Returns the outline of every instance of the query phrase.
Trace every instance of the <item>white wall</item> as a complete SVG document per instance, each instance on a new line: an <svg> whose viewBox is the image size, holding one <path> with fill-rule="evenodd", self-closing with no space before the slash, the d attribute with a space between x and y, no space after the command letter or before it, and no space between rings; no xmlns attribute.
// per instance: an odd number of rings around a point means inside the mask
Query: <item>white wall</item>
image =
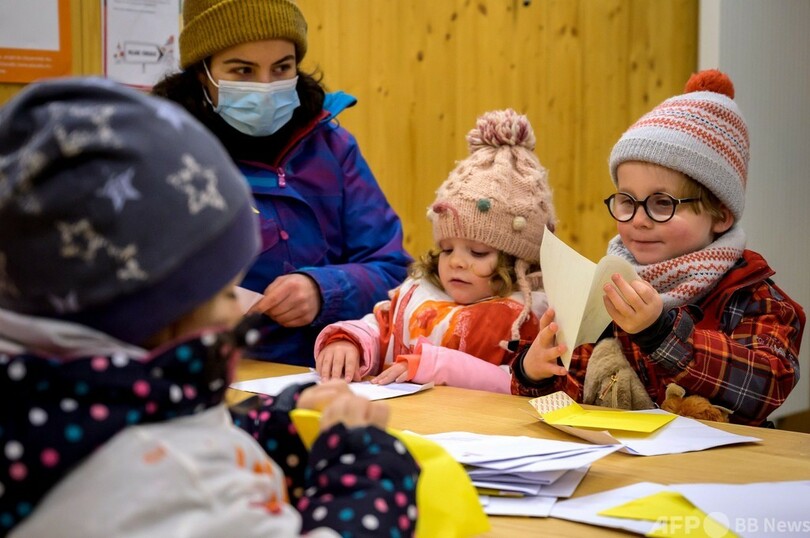
<svg viewBox="0 0 810 538"><path fill-rule="evenodd" d="M810 0L701 0L699 62L700 69L716 67L730 75L735 85L736 100L747 121L751 144L751 152L745 210L742 223L748 237L748 247L761 253L775 270L775 282L806 309L810 312ZM810 328L805 331L800 357L801 379L787 401L771 418L775 418L810 409Z"/></svg>

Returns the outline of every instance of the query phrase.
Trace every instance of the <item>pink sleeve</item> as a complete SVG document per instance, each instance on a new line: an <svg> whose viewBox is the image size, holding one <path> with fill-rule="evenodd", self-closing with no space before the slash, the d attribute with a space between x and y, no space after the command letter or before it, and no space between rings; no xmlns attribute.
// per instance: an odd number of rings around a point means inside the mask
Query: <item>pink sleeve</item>
<svg viewBox="0 0 810 538"><path fill-rule="evenodd" d="M377 375L380 370L380 355L379 332L376 325L367 323L363 320L342 321L329 325L322 330L316 340L314 348L314 356L317 356L332 336L342 333L346 335L357 344L360 350L360 376Z"/></svg>
<svg viewBox="0 0 810 538"><path fill-rule="evenodd" d="M421 351L421 358L417 372L412 381L416 383L422 384L432 381L437 385L445 385L501 393L510 394L511 374L505 369L468 354L460 351L433 345L426 341L422 341L416 351Z"/></svg>

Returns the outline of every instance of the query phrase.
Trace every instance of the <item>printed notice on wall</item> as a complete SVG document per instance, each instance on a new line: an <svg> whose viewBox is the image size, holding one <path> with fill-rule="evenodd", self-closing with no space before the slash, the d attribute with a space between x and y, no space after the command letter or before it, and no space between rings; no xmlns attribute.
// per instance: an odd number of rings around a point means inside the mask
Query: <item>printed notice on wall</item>
<svg viewBox="0 0 810 538"><path fill-rule="evenodd" d="M181 16L181 0L102 0L104 72L105 76L122 83L140 88L149 89L167 74L179 70L179 52L177 46Z"/></svg>
<svg viewBox="0 0 810 538"><path fill-rule="evenodd" d="M28 83L41 78L71 75L70 0L0 0L0 82Z"/></svg>

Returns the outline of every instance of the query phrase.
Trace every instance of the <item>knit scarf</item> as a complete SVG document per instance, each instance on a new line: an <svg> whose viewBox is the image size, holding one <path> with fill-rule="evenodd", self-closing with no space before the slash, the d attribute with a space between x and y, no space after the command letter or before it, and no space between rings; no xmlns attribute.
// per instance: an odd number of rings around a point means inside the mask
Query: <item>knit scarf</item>
<svg viewBox="0 0 810 538"><path fill-rule="evenodd" d="M697 302L711 291L720 280L742 255L746 244L745 232L735 224L731 229L705 248L685 255L649 265L640 265L623 243L618 235L611 240L608 247L608 254L622 257L631 263L640 277L650 283L662 297L665 310Z"/></svg>
<svg viewBox="0 0 810 538"><path fill-rule="evenodd" d="M123 352L64 360L30 354L8 355L0 351L0 446L6 448L0 454L0 538L29 516L48 491L97 448L129 425L155 423L198 413L221 403L230 378L227 367L234 360L233 345L225 335L207 334L171 345L141 360L132 359ZM212 364L223 366L219 372Z"/></svg>

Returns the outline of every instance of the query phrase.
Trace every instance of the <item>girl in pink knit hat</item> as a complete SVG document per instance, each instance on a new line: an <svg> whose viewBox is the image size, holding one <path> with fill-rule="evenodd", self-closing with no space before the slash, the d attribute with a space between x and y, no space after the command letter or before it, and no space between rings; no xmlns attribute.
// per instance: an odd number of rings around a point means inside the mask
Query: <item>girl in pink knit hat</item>
<svg viewBox="0 0 810 538"><path fill-rule="evenodd" d="M612 407L650 408L663 403L669 383L677 383L689 394L705 397L713 404L731 412L730 421L760 426L785 400L799 379L798 353L805 321L804 311L771 280L774 272L760 255L746 248L746 236L739 224L744 205L749 155L748 128L734 100L734 89L728 76L712 69L692 76L683 95L668 99L632 125L614 146L610 158L610 170L617 192L605 200L610 215L617 221L618 234L609 244L608 253L620 256L632 263L641 279L629 282L614 274L612 285L605 286L604 304L613 321L597 344L585 344L575 349L568 372L557 361L566 344L555 340L556 327L551 307L541 319L541 332L534 344L515 361L514 393L537 396L563 390L579 401Z"/></svg>
<svg viewBox="0 0 810 538"><path fill-rule="evenodd" d="M546 172L534 154L535 136L527 118L510 109L484 113L467 136L470 155L459 163L437 191L437 197L427 212L433 226L436 247L411 266L408 279L361 320L338 322L322 330L315 345L316 368L323 379L342 377L351 382L372 374L376 383L412 381L418 383L428 382L508 393L511 385L507 367L521 343L528 345L537 335L539 317L546 308L545 294L538 290L539 251L544 227L554 228L555 216Z"/></svg>

